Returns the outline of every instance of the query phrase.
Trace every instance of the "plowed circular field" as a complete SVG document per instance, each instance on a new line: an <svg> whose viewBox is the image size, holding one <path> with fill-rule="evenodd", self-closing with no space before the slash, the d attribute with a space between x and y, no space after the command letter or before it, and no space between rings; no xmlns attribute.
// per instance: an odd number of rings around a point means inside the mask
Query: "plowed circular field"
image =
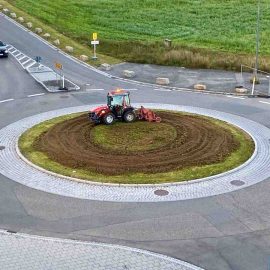
<svg viewBox="0 0 270 270"><path fill-rule="evenodd" d="M125 126L132 133L132 124L119 123L119 147L105 147L93 138L93 132L99 127L90 122L85 114L79 116L59 123L52 126L35 139L34 144L35 151L39 151L44 153L52 160L68 168L89 170L95 173L110 176L123 175L133 173L155 174L160 173L166 173L192 167L198 167L211 164L219 163L223 161L239 148L239 142L231 132L230 128L226 128L226 124L220 121L198 116L171 112L162 111L157 113L162 119L163 130L167 131L166 124L173 132L174 136L169 138L164 137L159 147L140 149L137 151L125 149L121 149L121 136L124 141L125 135ZM143 143L144 138L137 138L136 144ZM106 126L107 129L112 129L112 132L116 132L114 126ZM145 123L142 124L157 126L159 123ZM108 140L110 139L110 132L107 132ZM149 144L155 144L155 141L150 141ZM152 140L156 140L154 135ZM130 144L136 143L131 141ZM156 133L155 128L153 133Z"/></svg>

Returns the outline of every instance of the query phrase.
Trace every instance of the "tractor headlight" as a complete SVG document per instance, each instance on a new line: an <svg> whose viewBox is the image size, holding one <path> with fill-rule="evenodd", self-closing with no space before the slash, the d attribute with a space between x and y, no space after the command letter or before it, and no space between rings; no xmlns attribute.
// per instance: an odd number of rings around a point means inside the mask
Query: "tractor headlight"
<svg viewBox="0 0 270 270"><path fill-rule="evenodd" d="M104 114L105 112L105 110L102 110L101 113Z"/></svg>
<svg viewBox="0 0 270 270"><path fill-rule="evenodd" d="M5 50L4 53L8 53L8 50Z"/></svg>

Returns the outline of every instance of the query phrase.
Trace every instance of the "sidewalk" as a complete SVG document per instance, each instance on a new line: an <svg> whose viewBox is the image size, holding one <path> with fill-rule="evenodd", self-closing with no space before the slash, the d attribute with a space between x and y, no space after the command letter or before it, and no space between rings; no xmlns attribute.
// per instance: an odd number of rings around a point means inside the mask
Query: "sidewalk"
<svg viewBox="0 0 270 270"><path fill-rule="evenodd" d="M123 70L130 70L135 72L135 77L130 79L147 83L155 84L157 77L167 77L170 81L169 87L185 88L193 90L195 84L202 84L206 85L208 91L215 92L221 92L229 94L235 93L235 86L243 86L251 92L252 84L250 83L251 73L245 73L229 71L200 69L190 69L182 67L163 66L144 64L124 63L113 65L111 70L107 72L111 75L118 77L124 78L123 74ZM256 85L255 90L258 93L262 93L267 94L269 90L270 84L269 78L260 74L260 84Z"/></svg>
<svg viewBox="0 0 270 270"><path fill-rule="evenodd" d="M119 246L86 242L42 237L28 235L15 233L9 233L4 231L0 231L0 270L61 270L73 269L84 270L164 270L202 270L202 269L179 260L146 251Z"/></svg>

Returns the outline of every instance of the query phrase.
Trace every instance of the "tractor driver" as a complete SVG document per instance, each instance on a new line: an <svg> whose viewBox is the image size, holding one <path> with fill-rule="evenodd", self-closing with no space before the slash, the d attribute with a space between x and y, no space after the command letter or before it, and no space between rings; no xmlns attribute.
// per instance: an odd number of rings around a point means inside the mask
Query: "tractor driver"
<svg viewBox="0 0 270 270"><path fill-rule="evenodd" d="M122 115L123 107L123 99L124 97L120 95L118 96L114 96L112 101L111 102L112 109L117 116L121 116Z"/></svg>

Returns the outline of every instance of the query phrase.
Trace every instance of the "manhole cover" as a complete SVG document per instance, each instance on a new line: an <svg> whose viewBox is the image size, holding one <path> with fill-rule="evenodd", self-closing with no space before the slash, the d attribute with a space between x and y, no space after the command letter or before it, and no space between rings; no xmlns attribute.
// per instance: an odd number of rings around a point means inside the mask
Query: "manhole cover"
<svg viewBox="0 0 270 270"><path fill-rule="evenodd" d="M158 189L160 190L155 190L154 193L155 195L160 196L166 196L170 193L166 190Z"/></svg>
<svg viewBox="0 0 270 270"><path fill-rule="evenodd" d="M241 186L245 184L245 182L240 180L234 180L230 182L232 185L237 186Z"/></svg>
<svg viewBox="0 0 270 270"><path fill-rule="evenodd" d="M5 146L0 146L0 150L4 150L5 148Z"/></svg>

